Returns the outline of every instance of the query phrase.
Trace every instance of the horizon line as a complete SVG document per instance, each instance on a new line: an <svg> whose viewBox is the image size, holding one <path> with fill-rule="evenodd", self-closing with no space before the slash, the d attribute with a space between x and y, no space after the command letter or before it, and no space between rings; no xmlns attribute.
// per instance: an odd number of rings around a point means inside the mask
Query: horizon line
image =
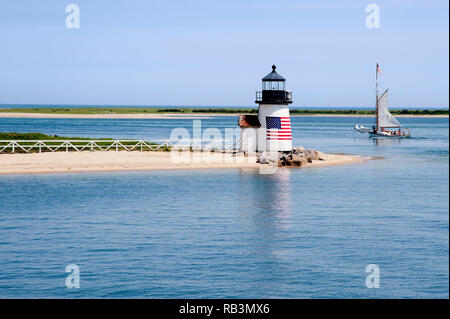
<svg viewBox="0 0 450 319"><path fill-rule="evenodd" d="M0 103L0 108L4 109L8 109L7 105L15 108L18 106L22 106L27 108L31 108L35 107L40 108L66 107L87 108L161 108L255 108L259 106L255 105L253 106L247 105L180 105L136 105L130 104L131 105L118 104L35 104L23 103L25 104L17 103ZM361 108L370 109L376 106L290 106L290 108L317 109L323 108L332 109L346 109ZM438 110L449 109L449 106L439 106L441 107L433 106L426 107L410 106L394 106L389 109L411 109L415 110L430 109Z"/></svg>

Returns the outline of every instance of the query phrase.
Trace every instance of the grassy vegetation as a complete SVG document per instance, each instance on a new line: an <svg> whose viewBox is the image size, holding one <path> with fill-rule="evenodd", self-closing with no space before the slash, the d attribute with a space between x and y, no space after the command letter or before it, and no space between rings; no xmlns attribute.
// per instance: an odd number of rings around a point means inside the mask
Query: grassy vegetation
<svg viewBox="0 0 450 319"><path fill-rule="evenodd" d="M375 110L322 110L300 109L289 110L291 114L299 115L303 114L304 115L371 115L375 116ZM429 109L419 110L405 109L401 110L391 109L390 113L394 115L418 115L416 116L425 115L449 115L449 110L427 110Z"/></svg>
<svg viewBox="0 0 450 319"><path fill-rule="evenodd" d="M449 110L427 110L429 109L421 110L411 110L405 109L403 110L393 110L389 111L393 114L398 115L449 115Z"/></svg>
<svg viewBox="0 0 450 319"><path fill-rule="evenodd" d="M342 109L342 110L338 109L334 110L327 110L321 109L323 110L302 109L291 109L289 114L296 115L371 115L375 114L373 110L346 110Z"/></svg>
<svg viewBox="0 0 450 319"><path fill-rule="evenodd" d="M105 148L111 145L114 140L109 138L95 139L88 138L53 136L40 133L19 133L15 132L1 133L0 131L0 149L1 153L12 153L12 148L7 148L2 151L3 148L8 145L7 141L14 140L12 141L44 140L49 142L44 143L54 149L59 146L63 145L65 140L77 140L77 142L71 142L72 145L78 148L87 147L83 150L87 151L91 149L88 145L90 140L96 140L96 144L100 147ZM139 150L142 148L138 145L139 141L130 140L123 144L129 149L134 146L138 146L134 150ZM151 147L143 146L142 151L154 151L156 146L160 145L156 143L146 143ZM75 148L71 146L63 146L55 151L75 151ZM35 144L35 142L20 142L20 144L26 148ZM16 147L14 153L25 153L25 151L20 148ZM169 151L170 147L165 146L158 149L158 151ZM46 147L41 147L41 152L51 152L52 150ZM30 153L35 153L40 151L37 147L29 150ZM127 150L123 147L117 147L117 150ZM110 150L116 150L115 145Z"/></svg>
<svg viewBox="0 0 450 319"><path fill-rule="evenodd" d="M244 113L257 114L257 108L119 108L86 107L84 108L26 108L0 109L0 113L36 113L59 114L159 114L163 113L186 114L199 114L204 113L221 114L239 114ZM292 115L374 115L374 110L326 109L290 109ZM395 109L390 112L395 115L449 115L449 110L431 110L425 109L421 110L407 109Z"/></svg>
<svg viewBox="0 0 450 319"><path fill-rule="evenodd" d="M7 133L0 132L0 140L93 140L88 138L72 137L65 137L54 135L48 135L41 133L27 133L9 132L5 132ZM103 139L106 140L114 140L112 139Z"/></svg>
<svg viewBox="0 0 450 319"><path fill-rule="evenodd" d="M84 108L22 108L4 109L0 109L0 112L7 113L16 113L14 112L23 113L40 113L63 114L126 114L149 113L158 113L159 108L113 108L91 107L86 107Z"/></svg>

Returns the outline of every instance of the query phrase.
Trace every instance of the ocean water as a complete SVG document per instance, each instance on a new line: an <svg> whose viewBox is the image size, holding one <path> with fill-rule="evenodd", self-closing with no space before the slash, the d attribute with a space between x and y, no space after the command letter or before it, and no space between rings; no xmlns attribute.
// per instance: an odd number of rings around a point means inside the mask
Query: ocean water
<svg viewBox="0 0 450 319"><path fill-rule="evenodd" d="M353 124L371 125L371 118L333 117L292 117L294 144L323 151L382 157L365 163L316 168L280 169L277 173L268 175L251 170L228 169L212 170L18 175L0 175L0 298L40 298L306 298L449 298L449 118L400 118L401 122L412 130L413 138L406 140L374 140L353 131ZM40 132L65 136L166 139L174 127L191 128L193 120L0 119L0 131ZM236 117L216 117L202 120L202 128L216 127L222 130L236 126ZM67 289L65 267L74 263L80 268L80 289ZM380 288L368 289L365 284L367 264L377 264L380 270Z"/></svg>

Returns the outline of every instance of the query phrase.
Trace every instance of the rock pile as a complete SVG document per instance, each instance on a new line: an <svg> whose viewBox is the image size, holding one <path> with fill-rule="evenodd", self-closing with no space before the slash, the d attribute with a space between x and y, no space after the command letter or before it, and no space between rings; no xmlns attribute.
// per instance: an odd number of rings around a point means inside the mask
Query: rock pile
<svg viewBox="0 0 450 319"><path fill-rule="evenodd" d="M313 160L321 160L321 161L325 160L322 153L316 150L309 150L302 147L297 147L299 148L295 148L290 152L278 152L278 160L277 165L280 167L299 167L307 165L308 163L312 163ZM266 164L273 163L275 164L273 159L269 159L261 155L258 158L257 162L262 164Z"/></svg>

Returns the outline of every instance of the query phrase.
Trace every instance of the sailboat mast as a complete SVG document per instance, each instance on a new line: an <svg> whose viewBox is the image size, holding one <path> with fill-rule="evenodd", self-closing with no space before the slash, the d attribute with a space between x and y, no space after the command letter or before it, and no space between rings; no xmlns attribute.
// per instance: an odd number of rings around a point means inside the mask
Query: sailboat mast
<svg viewBox="0 0 450 319"><path fill-rule="evenodd" d="M378 92L378 73L379 65L377 62L376 67L376 124L377 130L379 127L379 108L378 103L379 105Z"/></svg>

